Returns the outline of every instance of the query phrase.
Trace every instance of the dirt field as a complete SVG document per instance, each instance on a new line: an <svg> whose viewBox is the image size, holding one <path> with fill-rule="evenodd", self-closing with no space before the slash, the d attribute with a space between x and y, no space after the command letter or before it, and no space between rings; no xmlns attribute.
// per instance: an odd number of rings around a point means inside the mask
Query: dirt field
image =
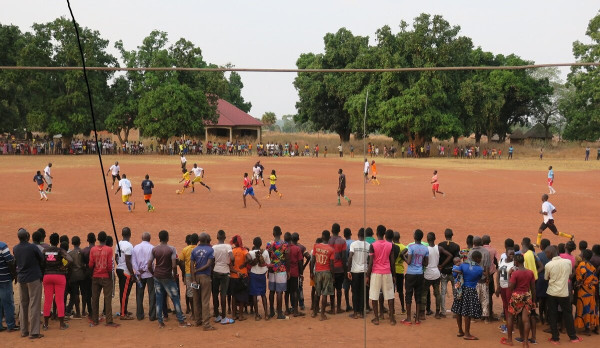
<svg viewBox="0 0 600 348"><path fill-rule="evenodd" d="M367 184L365 210L361 159L331 155L327 158L260 158L266 172L277 169L278 187L284 198L264 199L270 185L254 187L263 209L250 200L246 209L242 208L242 177L244 172L250 172L257 157L188 157L188 169L195 161L206 170L205 181L212 189L211 193L198 185L195 194L175 195L181 175L178 156L104 156L105 170L117 159L134 186L133 198L138 204L133 214L122 204L120 194L109 191L117 231L127 225L133 230L133 244L138 243L142 232L149 231L156 243L158 231L164 228L170 232L171 244L182 250L185 234L206 231L215 239L217 229L224 229L229 237L239 233L249 245L254 236L261 236L266 244L274 225L280 225L283 231L299 232L304 245L311 246L322 230L330 228L334 221L352 229L354 235L363 224L374 227L380 223L401 232L403 242L410 242L414 228L435 232L441 241L445 227L453 228L456 242L463 245L466 235L490 234L495 247L500 250L506 237L519 240L526 235L534 239L540 222L540 195L547 192L546 173L548 165L553 165L556 175L555 187L558 193L550 198L558 211L555 216L558 229L594 244L598 242L597 227L600 193L595 186L600 180L600 162L567 161L560 159L498 161L433 159L413 160L392 160L376 159L381 186ZM22 157L0 156L0 181L3 185L0 203L0 239L12 246L17 243L16 232L20 226L32 231L42 226L49 233L85 236L88 232L112 232L97 156L59 157ZM325 339L329 345L360 346L364 343L365 322L338 315L323 323L309 317L280 322L256 323L250 320L225 327L220 325L215 332L205 333L195 329L178 329L172 319L166 331L157 331L155 323L132 321L116 329L102 327L88 329L85 321L71 321L71 328L66 332L59 331L57 322L45 333L44 344L68 346L102 340L103 344L133 346L143 342L148 346L190 346L199 339L221 340L228 345L264 344L274 338L278 345L300 346ZM367 345L372 346L399 339L430 346L451 342L474 347L479 344L456 339L456 324L452 318L440 321L430 318L419 327L366 325ZM53 162L54 187L48 202L40 201L36 186L32 181L35 170L42 170L48 161ZM472 330L486 347L498 343L501 336L496 324L476 323ZM139 184L147 172L156 186L152 200L157 211L147 214ZM347 194L352 200L352 205L336 206L337 168L343 168L347 176ZM429 181L434 168L439 170L440 188L447 196L432 200ZM16 333L0 335L4 346L25 346L33 344ZM600 338L585 338L584 345L590 347L600 343ZM538 339L544 346L549 335L539 332ZM562 241L549 233L544 235L555 244ZM115 298L113 311L117 312L118 302ZM66 334L75 341L65 340Z"/></svg>

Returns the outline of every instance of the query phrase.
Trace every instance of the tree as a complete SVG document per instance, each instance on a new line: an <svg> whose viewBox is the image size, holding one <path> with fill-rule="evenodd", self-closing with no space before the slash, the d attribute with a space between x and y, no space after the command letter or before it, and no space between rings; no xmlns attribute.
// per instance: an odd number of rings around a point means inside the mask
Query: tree
<svg viewBox="0 0 600 348"><path fill-rule="evenodd" d="M365 74L306 73L299 73L294 82L299 95L299 100L296 104L298 113L293 120L298 123L311 122L317 130L325 130L337 133L342 141L348 141L353 130L357 129L358 125L354 122L348 109L347 102L354 96L364 90L369 77ZM337 68L355 68L362 67L361 61L362 55L366 55L368 48L368 37L355 36L347 29L341 28L335 34L329 33L324 36L325 54L319 54L309 53L301 54L296 64L299 69L322 68L330 69Z"/></svg>
<svg viewBox="0 0 600 348"><path fill-rule="evenodd" d="M127 142L130 130L134 127L136 118L138 113L138 100L135 98L131 89L130 81L125 76L120 76L115 81L111 87L114 105L112 110L105 120L105 125L107 130L117 135L121 144Z"/></svg>
<svg viewBox="0 0 600 348"><path fill-rule="evenodd" d="M23 101L19 92L19 74L17 71L5 70L0 70L0 133L5 132L13 133L15 129L21 130L27 126L25 120L26 111ZM18 27L10 25L6 26L0 24L0 65L7 66L12 66L17 65L18 56L23 44L23 35Z"/></svg>
<svg viewBox="0 0 600 348"><path fill-rule="evenodd" d="M273 126L276 122L277 121L276 114L273 112L265 112L262 116L261 118L261 122L271 130L273 130Z"/></svg>
<svg viewBox="0 0 600 348"><path fill-rule="evenodd" d="M560 107L567 121L567 123L563 134L565 139L595 141L600 139L600 67L587 66L589 67L572 67L567 79L567 86L574 89L571 93L567 93ZM585 44L579 41L573 42L573 53L578 62L596 62L600 61L600 11L595 17L590 20L587 29L586 34L592 42L589 44Z"/></svg>
<svg viewBox="0 0 600 348"><path fill-rule="evenodd" d="M551 138L551 127L558 128L560 135L561 126L563 122L563 117L560 112L560 104L568 92L566 87L559 78L559 72L558 68L539 68L531 72L530 75L541 83L549 85L554 93L546 95L542 95L534 100L531 117L532 123L539 123L544 127L545 133L547 138Z"/></svg>
<svg viewBox="0 0 600 348"><path fill-rule="evenodd" d="M247 113L251 111L252 103L250 102L246 102L241 94L241 92L244 86L240 75L234 71L230 73L228 81L228 88L227 92L223 97L223 98L243 111Z"/></svg>

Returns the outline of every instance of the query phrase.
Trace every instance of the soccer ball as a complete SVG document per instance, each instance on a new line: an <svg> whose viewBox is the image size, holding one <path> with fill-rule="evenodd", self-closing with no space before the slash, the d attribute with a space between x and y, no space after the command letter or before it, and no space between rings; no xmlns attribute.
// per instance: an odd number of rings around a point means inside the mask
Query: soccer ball
<svg viewBox="0 0 600 348"><path fill-rule="evenodd" d="M176 190L176 194L180 194L180 191L178 190Z"/></svg>

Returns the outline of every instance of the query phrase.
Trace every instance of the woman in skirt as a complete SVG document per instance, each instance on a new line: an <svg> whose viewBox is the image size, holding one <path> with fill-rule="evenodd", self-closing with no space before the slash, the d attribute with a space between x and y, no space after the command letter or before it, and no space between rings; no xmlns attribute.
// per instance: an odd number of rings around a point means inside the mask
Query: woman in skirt
<svg viewBox="0 0 600 348"><path fill-rule="evenodd" d="M481 318L482 312L482 307L477 294L476 286L483 275L483 269L479 264L483 255L478 251L472 252L472 261L468 261L460 265L459 269L454 271L462 273L464 281L462 288L462 296L455 298L451 310L456 315L458 330L457 337L462 337L466 340L478 340L476 336L471 335L470 330L471 318L477 319ZM464 318L464 331L463 328L463 316Z"/></svg>
<svg viewBox="0 0 600 348"><path fill-rule="evenodd" d="M262 241L260 237L255 237L253 241L253 250L248 253L247 258L247 262L252 266L249 275L249 294L253 299L252 305L254 309L255 316L255 320L258 321L262 319L258 309L258 297L261 297L264 313L265 320L269 320L269 316L267 310L266 287L266 274L268 270L267 264L270 264L270 260L268 251L261 249Z"/></svg>
<svg viewBox="0 0 600 348"><path fill-rule="evenodd" d="M230 276L230 287L232 291L232 302L233 312L235 319L241 321L245 320L243 310L248 301L248 270L246 266L246 257L248 253L247 249L243 247L242 239L239 235L235 235L231 241L233 249L233 261L230 267L231 271Z"/></svg>
<svg viewBox="0 0 600 348"><path fill-rule="evenodd" d="M511 294L508 306L507 329L507 338L501 338L501 344L512 346L512 334L515 318L520 315L523 324L522 337L514 339L523 344L523 347L529 347L529 343L537 344L535 332L535 327L536 323L534 318L530 316L531 312L535 307L536 298L535 279L534 273L524 267L524 258L523 254L518 254L514 256L514 262L515 268L509 273L509 287ZM532 333L531 338L529 338L530 328Z"/></svg>

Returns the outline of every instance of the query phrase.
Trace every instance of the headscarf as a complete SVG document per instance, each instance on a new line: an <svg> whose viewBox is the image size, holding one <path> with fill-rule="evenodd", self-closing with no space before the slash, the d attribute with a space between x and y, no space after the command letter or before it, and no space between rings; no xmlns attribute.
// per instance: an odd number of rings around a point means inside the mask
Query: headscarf
<svg viewBox="0 0 600 348"><path fill-rule="evenodd" d="M241 236L237 235L236 235L231 239L230 244L235 245L238 247L243 248L243 244Z"/></svg>

